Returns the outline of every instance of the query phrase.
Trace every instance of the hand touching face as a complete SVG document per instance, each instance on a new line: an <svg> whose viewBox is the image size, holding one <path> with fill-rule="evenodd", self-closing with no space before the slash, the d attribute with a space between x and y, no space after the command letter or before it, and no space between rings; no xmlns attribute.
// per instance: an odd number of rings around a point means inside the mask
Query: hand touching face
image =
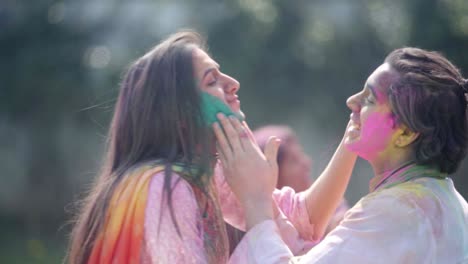
<svg viewBox="0 0 468 264"><path fill-rule="evenodd" d="M273 217L272 199L271 197L276 185L278 174L278 169L276 158L279 145L279 140L272 137L265 148L265 154L260 150L253 139L252 133L245 124L241 124L236 118L226 118L223 114L218 114L221 125L216 122L213 126L218 143L218 150L225 177L232 190L236 195L246 211L247 222L248 228L259 222Z"/></svg>

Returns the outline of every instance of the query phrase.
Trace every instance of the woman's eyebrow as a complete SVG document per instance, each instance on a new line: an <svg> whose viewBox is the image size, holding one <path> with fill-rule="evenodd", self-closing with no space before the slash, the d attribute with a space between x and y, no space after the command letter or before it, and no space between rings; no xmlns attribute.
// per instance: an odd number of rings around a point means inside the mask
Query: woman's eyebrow
<svg viewBox="0 0 468 264"><path fill-rule="evenodd" d="M203 79L211 72L218 69L219 68L214 67L210 67L212 68L209 68L206 70L205 71L202 78Z"/></svg>

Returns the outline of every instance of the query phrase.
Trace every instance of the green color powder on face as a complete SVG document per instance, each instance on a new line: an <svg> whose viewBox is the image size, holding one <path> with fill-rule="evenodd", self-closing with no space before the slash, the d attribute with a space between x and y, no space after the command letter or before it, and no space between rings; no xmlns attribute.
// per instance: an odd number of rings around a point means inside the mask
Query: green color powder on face
<svg viewBox="0 0 468 264"><path fill-rule="evenodd" d="M242 123L243 117L239 114L234 113L223 101L216 97L210 94L205 92L201 92L202 108L202 114L203 112L205 122L210 126L217 122L218 122L217 115L218 113L222 113L226 116L230 116L232 115L237 117Z"/></svg>

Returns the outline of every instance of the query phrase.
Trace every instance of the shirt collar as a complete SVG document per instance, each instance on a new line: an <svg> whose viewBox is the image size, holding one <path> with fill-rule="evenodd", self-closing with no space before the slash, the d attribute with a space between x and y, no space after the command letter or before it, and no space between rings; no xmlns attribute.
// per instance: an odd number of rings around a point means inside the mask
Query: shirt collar
<svg viewBox="0 0 468 264"><path fill-rule="evenodd" d="M414 162L408 162L399 167L391 172L387 174L376 176L370 180L369 187L370 193L378 190L383 189L389 188L395 185L405 182L418 178L424 177L428 177L440 179L443 179L447 177L447 173L443 173L438 170L428 166L415 164Z"/></svg>

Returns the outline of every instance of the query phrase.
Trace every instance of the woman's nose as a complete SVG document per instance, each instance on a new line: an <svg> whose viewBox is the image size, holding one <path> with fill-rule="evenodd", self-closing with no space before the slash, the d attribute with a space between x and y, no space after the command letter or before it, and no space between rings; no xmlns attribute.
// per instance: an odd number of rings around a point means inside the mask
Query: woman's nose
<svg viewBox="0 0 468 264"><path fill-rule="evenodd" d="M237 80L230 76L229 75L225 75L225 92L228 93L236 93L240 88L240 84Z"/></svg>
<svg viewBox="0 0 468 264"><path fill-rule="evenodd" d="M352 112L358 112L360 108L358 97L358 94L356 94L351 96L346 100L346 104L348 107Z"/></svg>

